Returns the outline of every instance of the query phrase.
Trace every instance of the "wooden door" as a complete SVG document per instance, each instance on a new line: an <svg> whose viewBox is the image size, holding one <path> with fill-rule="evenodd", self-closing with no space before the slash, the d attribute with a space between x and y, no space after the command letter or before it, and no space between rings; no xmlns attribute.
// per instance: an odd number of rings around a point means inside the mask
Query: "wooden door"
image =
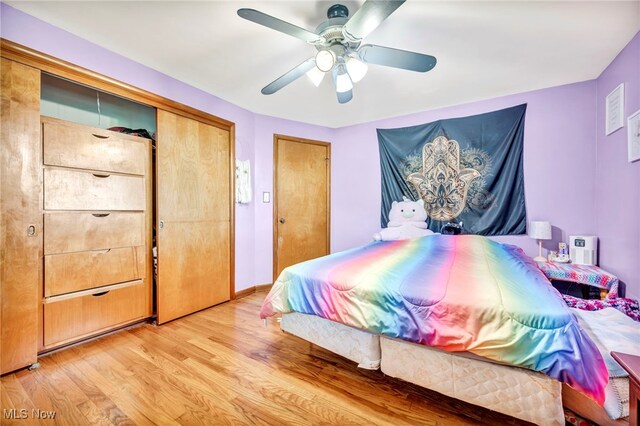
<svg viewBox="0 0 640 426"><path fill-rule="evenodd" d="M231 208L231 167L232 156L230 131L164 111L158 109L157 152L156 163L157 219L156 228L158 255L157 307L159 324L229 300L231 296Z"/></svg>
<svg viewBox="0 0 640 426"><path fill-rule="evenodd" d="M1 87L0 184L0 331L0 375L36 362L38 345L38 299L41 286L42 234L41 190L40 179L41 167L40 150L40 71L3 58L0 64Z"/></svg>
<svg viewBox="0 0 640 426"><path fill-rule="evenodd" d="M276 135L274 139L274 188L275 192L274 215L274 281L282 270L288 266L307 260L327 255L330 250L329 232L330 218L330 143Z"/></svg>

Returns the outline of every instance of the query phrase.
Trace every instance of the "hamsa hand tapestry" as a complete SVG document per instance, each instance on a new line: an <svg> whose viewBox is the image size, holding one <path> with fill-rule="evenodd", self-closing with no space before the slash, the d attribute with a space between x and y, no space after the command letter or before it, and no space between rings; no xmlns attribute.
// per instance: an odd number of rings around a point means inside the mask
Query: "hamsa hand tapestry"
<svg viewBox="0 0 640 426"><path fill-rule="evenodd" d="M386 227L388 219L387 215L392 202L405 196L415 200L423 198L428 216L427 224L431 230L438 232L444 223L450 221L464 222L465 232L483 235L509 235L526 233L526 221L522 157L526 103L512 108L469 117L449 119L412 127L396 129L377 129L381 157L382 191L381 226Z"/></svg>

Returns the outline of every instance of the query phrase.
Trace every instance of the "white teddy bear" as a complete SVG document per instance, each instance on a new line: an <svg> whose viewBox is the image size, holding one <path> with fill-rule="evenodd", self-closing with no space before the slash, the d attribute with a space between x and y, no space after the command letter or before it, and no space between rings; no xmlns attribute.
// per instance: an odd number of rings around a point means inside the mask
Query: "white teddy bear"
<svg viewBox="0 0 640 426"><path fill-rule="evenodd" d="M427 229L426 218L427 220L427 214L424 206L424 202L421 198L418 202L410 201L407 197L403 197L403 201L399 202L393 201L389 216L388 228L383 229L378 233L374 234L373 238L377 241L386 241L412 239L434 234L431 230Z"/></svg>

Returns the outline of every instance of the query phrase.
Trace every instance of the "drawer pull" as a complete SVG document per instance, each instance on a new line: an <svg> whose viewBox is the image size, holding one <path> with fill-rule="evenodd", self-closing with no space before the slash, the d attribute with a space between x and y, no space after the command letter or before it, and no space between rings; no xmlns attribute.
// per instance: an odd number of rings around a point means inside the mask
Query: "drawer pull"
<svg viewBox="0 0 640 426"><path fill-rule="evenodd" d="M110 174L101 174L93 173L93 177L94 176L98 178L106 178L110 177Z"/></svg>
<svg viewBox="0 0 640 426"><path fill-rule="evenodd" d="M93 134L92 132L92 136L93 136L100 139L107 139L110 137L108 136L101 135L97 134Z"/></svg>
<svg viewBox="0 0 640 426"><path fill-rule="evenodd" d="M106 217L110 215L110 213L92 213L92 216L101 218L102 217Z"/></svg>
<svg viewBox="0 0 640 426"><path fill-rule="evenodd" d="M100 288L95 288L84 290L76 291L69 293L46 297L42 300L43 304L57 303L63 301L81 297L96 296L102 296L111 291L117 291L117 290L129 287L139 286L144 284L144 279L133 280L125 282L102 287Z"/></svg>

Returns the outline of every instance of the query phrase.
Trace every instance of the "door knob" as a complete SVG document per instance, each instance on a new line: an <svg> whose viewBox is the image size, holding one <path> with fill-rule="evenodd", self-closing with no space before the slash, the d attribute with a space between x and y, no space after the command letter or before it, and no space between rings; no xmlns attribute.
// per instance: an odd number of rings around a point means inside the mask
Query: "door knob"
<svg viewBox="0 0 640 426"><path fill-rule="evenodd" d="M279 220L280 223L283 224L285 223L285 218L283 217L282 216Z"/></svg>

